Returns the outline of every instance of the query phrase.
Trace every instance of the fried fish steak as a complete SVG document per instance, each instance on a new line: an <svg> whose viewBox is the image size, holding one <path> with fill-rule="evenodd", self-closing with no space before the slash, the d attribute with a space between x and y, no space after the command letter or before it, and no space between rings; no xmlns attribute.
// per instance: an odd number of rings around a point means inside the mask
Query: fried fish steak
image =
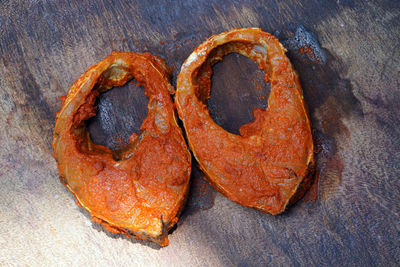
<svg viewBox="0 0 400 267"><path fill-rule="evenodd" d="M291 63L285 54L286 50L275 37L257 28L247 28L245 29L236 29L213 36L200 45L187 59L182 66L177 82L176 104L179 116L183 122L190 148L201 168L206 174L209 182L219 191L230 199L242 205L254 208L275 215L284 211L288 205L298 200L310 186L314 167L314 149L310 123L298 75L293 68ZM239 135L229 133L215 123L210 116L206 103L210 95L212 66L228 54L235 52L254 60L265 74L265 81L270 83L271 87L267 109L254 109L254 121L244 125L239 130Z"/></svg>
<svg viewBox="0 0 400 267"><path fill-rule="evenodd" d="M56 159L61 180L75 196L78 204L82 205L92 216L93 221L101 224L109 231L155 242L162 246L168 245L168 232L177 222L186 200L191 169L191 156L188 150L180 128L177 124L175 108L170 96L174 91L169 82L170 70L162 59L148 53L114 52L102 61L89 68L70 88L57 115L53 141L54 155ZM107 147L92 143L84 121L96 114L95 100L99 93L124 84L134 77L145 89L145 95L149 98L148 115L143 121L138 135L134 134L130 137L129 144L123 149L113 152Z"/></svg>

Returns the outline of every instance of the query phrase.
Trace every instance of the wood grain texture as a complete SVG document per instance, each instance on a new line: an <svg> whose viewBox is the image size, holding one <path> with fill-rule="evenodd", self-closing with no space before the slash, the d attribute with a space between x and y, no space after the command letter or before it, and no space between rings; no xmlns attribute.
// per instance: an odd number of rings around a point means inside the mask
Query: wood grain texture
<svg viewBox="0 0 400 267"><path fill-rule="evenodd" d="M399 266L400 260L400 100L400 5L398 1L228 1L77 1L9 1L0 2L0 153L0 264L30 265L187 266L261 266L265 265L322 266ZM133 240L106 232L90 220L89 214L75 205L73 197L60 183L51 145L55 114L61 106L58 96L65 94L72 83L91 65L101 60L114 50L148 52L164 57L173 70L173 85L181 65L190 53L209 36L234 28L256 26L276 35L289 50L288 54L299 73L310 112L316 141L321 151L318 156L319 178L319 199L315 202L299 202L282 215L274 217L233 203L209 187L202 178L202 173L194 166L190 199L178 225L170 236L170 246L161 249L147 242ZM211 98L208 104L215 122L234 133L243 123L251 121L253 107L265 106L269 86L261 80L262 74L250 60L230 54L223 62L215 65ZM131 132L137 131L146 111L146 100L140 87L125 85L99 97L99 114L87 124L95 142L119 147ZM303 46L309 46L313 53L304 53Z"/></svg>

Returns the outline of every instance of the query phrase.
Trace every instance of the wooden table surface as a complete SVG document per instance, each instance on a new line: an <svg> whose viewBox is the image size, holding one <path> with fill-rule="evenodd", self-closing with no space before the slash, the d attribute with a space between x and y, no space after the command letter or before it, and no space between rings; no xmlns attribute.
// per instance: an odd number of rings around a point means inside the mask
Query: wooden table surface
<svg viewBox="0 0 400 267"><path fill-rule="evenodd" d="M400 266L400 260L400 74L400 1L352 1L348 0L326 1L271 0L265 1L132 1L40 0L12 1L4 0L0 5L0 265L133 266L262 266L266 265L319 266ZM90 220L90 215L75 204L72 196L59 181L51 144L55 115L61 104L57 97L65 94L72 83L91 65L103 59L112 51L147 51L164 58L174 71L172 81L174 86L181 65L191 52L209 36L238 27L256 26L276 35L289 50L288 54L299 73L310 112L315 140L320 152L318 156L318 198L315 202L302 200L283 214L275 217L235 204L213 190L203 179L203 175L194 164L190 198L178 226L170 236L170 246L162 248L148 242L134 240L108 233ZM234 134L242 124L251 121L253 107L265 107L269 85L262 81L263 74L251 60L231 53L214 68L212 94L208 105L215 121ZM94 141L114 148L123 145L129 133L138 130L146 112L147 100L141 87L127 85L99 96L99 114L87 123Z"/></svg>

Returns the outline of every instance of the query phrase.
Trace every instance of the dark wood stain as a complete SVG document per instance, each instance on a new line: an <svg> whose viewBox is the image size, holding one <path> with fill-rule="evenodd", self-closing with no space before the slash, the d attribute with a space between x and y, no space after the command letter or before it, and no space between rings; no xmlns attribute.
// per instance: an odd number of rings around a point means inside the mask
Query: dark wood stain
<svg viewBox="0 0 400 267"><path fill-rule="evenodd" d="M0 6L0 127L0 206L2 237L8 246L0 248L0 265L54 265L61 262L72 265L92 265L96 262L111 265L143 265L149 257L157 261L150 264L213 266L222 265L249 266L281 265L308 266L400 266L399 221L400 167L400 100L400 49L400 2L391 0L375 1L300 1L296 0L238 1L125 1L56 0L52 1L1 1ZM85 224L91 217L84 209L72 203L73 197L60 183L50 144L56 112L61 106L58 96L65 95L70 85L91 65L101 60L114 50L143 52L147 51L164 58L173 71L171 82L174 86L182 63L198 45L210 36L232 28L256 26L274 34L288 49L288 55L299 74L312 121L313 133L318 152L317 167L320 172L318 182L318 200L309 202L300 201L283 214L275 217L233 203L216 192L205 182L204 175L194 163L190 196L178 227L172 232L170 246L162 249L143 241L126 242L125 237L108 233L95 223ZM240 126L253 120L252 111L255 107L265 108L270 86L263 81L262 73L251 60L232 54L214 66L211 95L208 105L214 120L228 131L236 133ZM97 100L98 115L87 122L92 139L97 143L117 149L125 144L130 134L139 131L140 124L147 113L147 100L140 85L128 84L101 95Z"/></svg>
<svg viewBox="0 0 400 267"><path fill-rule="evenodd" d="M226 56L218 63L213 68L213 75L211 80L212 84L211 89L210 98L207 103L211 116L215 122L229 132L239 134L239 129L242 125L250 122L254 120L253 111L256 108L266 109L267 105L267 100L269 93L269 84L264 81L264 72L260 70L255 62L243 56L236 53L231 53Z"/></svg>
<svg viewBox="0 0 400 267"><path fill-rule="evenodd" d="M114 88L100 95L97 100L97 115L89 120L88 119L87 125L92 139L95 143L107 146L114 150L121 149L124 145L128 144L128 139L131 134L140 132L140 127L143 120L147 115L147 108L148 100L144 93L144 89L142 86L138 86L134 83L130 82L121 87Z"/></svg>
<svg viewBox="0 0 400 267"><path fill-rule="evenodd" d="M206 182L205 175L198 167L197 163L193 163L192 166L191 185L187 203L183 212L181 220L184 221L186 217L198 211L211 209L214 205L214 200L217 193L210 185Z"/></svg>

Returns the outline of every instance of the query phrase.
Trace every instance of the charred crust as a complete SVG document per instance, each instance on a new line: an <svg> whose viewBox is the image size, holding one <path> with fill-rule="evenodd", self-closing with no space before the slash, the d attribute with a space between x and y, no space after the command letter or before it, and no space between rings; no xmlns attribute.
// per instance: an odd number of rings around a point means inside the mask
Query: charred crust
<svg viewBox="0 0 400 267"><path fill-rule="evenodd" d="M65 186L67 186L68 183L66 177L62 175L60 175L59 178L61 183Z"/></svg>
<svg viewBox="0 0 400 267"><path fill-rule="evenodd" d="M140 239L153 242L156 243L161 246L165 246L168 245L168 241L167 237L168 233L168 229L167 224L165 224L161 216L161 218L160 218L162 225L162 229L161 234L157 236L153 236L149 235L144 232L137 232L130 230L126 228L119 227L97 217L93 216L92 219L95 222L99 224L106 230L113 233L118 234L122 234L128 238Z"/></svg>
<svg viewBox="0 0 400 267"><path fill-rule="evenodd" d="M315 177L315 174L314 176L316 170L315 163L313 160L312 162L310 162L307 168L307 172L302 181L297 188L296 192L295 193L290 199L286 207L287 208L291 206L301 199L310 188L311 187Z"/></svg>

